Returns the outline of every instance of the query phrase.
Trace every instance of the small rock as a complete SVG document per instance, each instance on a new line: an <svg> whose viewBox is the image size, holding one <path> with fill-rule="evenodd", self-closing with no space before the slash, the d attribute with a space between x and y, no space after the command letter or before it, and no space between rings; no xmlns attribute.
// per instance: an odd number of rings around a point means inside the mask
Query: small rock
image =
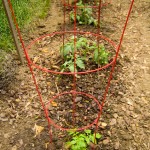
<svg viewBox="0 0 150 150"><path fill-rule="evenodd" d="M131 115L134 119L138 117L138 114L134 114L132 113Z"/></svg>
<svg viewBox="0 0 150 150"><path fill-rule="evenodd" d="M110 122L111 127L112 126L115 125L117 121L116 120L114 117Z"/></svg>
<svg viewBox="0 0 150 150"><path fill-rule="evenodd" d="M132 135L124 133L123 135L122 133L122 137L123 139L128 141L133 139L132 136Z"/></svg>
<svg viewBox="0 0 150 150"><path fill-rule="evenodd" d="M10 119L9 124L12 125L14 121L13 119Z"/></svg>
<svg viewBox="0 0 150 150"><path fill-rule="evenodd" d="M10 137L10 136L7 132L5 135L4 133L4 138L6 138L6 139Z"/></svg>
<svg viewBox="0 0 150 150"><path fill-rule="evenodd" d="M23 140L21 139L20 138L19 143L22 147L23 143Z"/></svg>
<svg viewBox="0 0 150 150"><path fill-rule="evenodd" d="M100 124L104 127L108 126L107 125L107 123L103 122Z"/></svg>
<svg viewBox="0 0 150 150"><path fill-rule="evenodd" d="M125 111L126 111L126 109L123 105L122 107L122 110Z"/></svg>
<svg viewBox="0 0 150 150"><path fill-rule="evenodd" d="M8 120L8 118L0 118L1 121L3 122L7 122Z"/></svg>
<svg viewBox="0 0 150 150"><path fill-rule="evenodd" d="M107 123L103 122L102 122L99 124L100 128L105 129L107 125Z"/></svg>
<svg viewBox="0 0 150 150"><path fill-rule="evenodd" d="M127 104L133 106L133 104L132 100L128 99L127 100Z"/></svg>
<svg viewBox="0 0 150 150"><path fill-rule="evenodd" d="M10 139L10 142L8 142L12 145L14 143L14 139Z"/></svg>
<svg viewBox="0 0 150 150"><path fill-rule="evenodd" d="M118 140L115 144L115 148L114 146L115 150L117 150L119 149L119 146L120 144Z"/></svg>
<svg viewBox="0 0 150 150"><path fill-rule="evenodd" d="M3 118L7 115L5 113L1 113L0 116L2 118Z"/></svg>
<svg viewBox="0 0 150 150"><path fill-rule="evenodd" d="M124 95L124 93L119 91L118 94L120 95Z"/></svg>
<svg viewBox="0 0 150 150"><path fill-rule="evenodd" d="M15 146L17 145L13 146L11 150L17 150L17 146Z"/></svg>
<svg viewBox="0 0 150 150"><path fill-rule="evenodd" d="M2 90L1 92L3 95L6 94L6 91Z"/></svg>
<svg viewBox="0 0 150 150"><path fill-rule="evenodd" d="M105 139L104 141L103 139L103 144L106 145L111 141L109 139Z"/></svg>
<svg viewBox="0 0 150 150"><path fill-rule="evenodd" d="M118 118L118 114L115 113L113 116L115 117L113 118Z"/></svg>
<svg viewBox="0 0 150 150"><path fill-rule="evenodd" d="M133 105L132 107L131 105L129 108L130 111L133 111L134 109Z"/></svg>
<svg viewBox="0 0 150 150"><path fill-rule="evenodd" d="M111 136L112 135L110 131L108 131L108 135Z"/></svg>
<svg viewBox="0 0 150 150"><path fill-rule="evenodd" d="M31 146L34 147L35 147L34 143L31 143Z"/></svg>
<svg viewBox="0 0 150 150"><path fill-rule="evenodd" d="M79 108L80 106L80 108L84 106L81 104L77 104Z"/></svg>
<svg viewBox="0 0 150 150"><path fill-rule="evenodd" d="M78 102L82 100L82 97L76 97L75 102Z"/></svg>

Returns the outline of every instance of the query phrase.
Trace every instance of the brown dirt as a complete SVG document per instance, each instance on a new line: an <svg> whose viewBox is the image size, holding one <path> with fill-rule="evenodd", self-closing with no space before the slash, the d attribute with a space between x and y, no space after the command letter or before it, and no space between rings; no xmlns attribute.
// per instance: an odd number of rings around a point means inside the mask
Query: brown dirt
<svg viewBox="0 0 150 150"><path fill-rule="evenodd" d="M97 149L110 150L116 149L123 150L150 150L150 140L149 131L150 122L149 118L150 114L150 106L149 108L150 94L149 90L150 86L149 82L150 76L150 45L149 41L150 37L150 25L148 21L150 14L148 10L150 9L150 4L149 0L136 0L133 9L125 35L119 57L119 61L113 78L104 109L103 114L100 120L100 127L99 131L103 136L98 145ZM0 78L0 142L0 149L5 150L42 150L46 149L46 145L49 141L49 136L47 127L47 123L44 117L43 109L41 107L30 72L27 66L21 66L18 61L15 55L6 56L6 61L4 64L4 71ZM129 7L129 1L121 0L123 1L117 0L102 10L102 20L104 23L101 30L104 35L112 39L118 43L122 28L124 24L126 14ZM27 45L28 41L46 33L50 33L61 29L63 21L62 8L59 0L53 0L51 10L48 17L44 21L39 20L31 31L30 29L24 31L24 38ZM65 90L69 91L72 86L71 82L73 78L64 76L60 77L64 80L64 84L62 85L61 80L58 80L58 76L50 75L34 69L35 74L38 75L37 80L41 89L44 101L47 102L51 96ZM106 83L105 79L109 71L109 68L95 75L92 74L79 77L78 86L79 84L78 90L87 92L92 94L100 100L103 98L101 96L104 91L104 87ZM66 113L69 108L62 101L61 103L57 102L52 104L58 106L50 109L54 118L60 116L67 118L70 114ZM61 149L64 145L64 140L66 140L66 134L54 129L54 149ZM91 107L88 107L86 103L78 103L78 110L87 106L92 114L95 104L91 102ZM34 128L35 124L44 127L44 129L41 134L35 137L35 132ZM100 77L102 87L95 80ZM63 122L68 126L69 120ZM88 98L79 96L78 99ZM87 119L91 119L95 117L94 115ZM102 126L102 123L107 125L106 127ZM62 108L67 111L61 111ZM66 97L66 99L70 99L70 97ZM82 114L82 110L78 112ZM81 122L79 119L79 126ZM88 89L87 85L90 86Z"/></svg>

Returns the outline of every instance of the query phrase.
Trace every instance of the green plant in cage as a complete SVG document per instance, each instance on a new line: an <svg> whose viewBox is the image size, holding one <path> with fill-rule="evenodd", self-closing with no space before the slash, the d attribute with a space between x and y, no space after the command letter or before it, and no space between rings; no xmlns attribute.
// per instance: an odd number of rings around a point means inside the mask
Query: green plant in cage
<svg viewBox="0 0 150 150"><path fill-rule="evenodd" d="M74 11L71 11L70 16L71 23L72 22L76 21L75 20L75 18L77 22L82 25L92 25L96 26L98 25L98 21L93 17L93 13L92 8L88 7L88 5L84 4L83 4L82 0L80 0L77 4L78 7L79 5L79 10L76 15L76 19L75 16Z"/></svg>
<svg viewBox="0 0 150 150"><path fill-rule="evenodd" d="M80 69L85 69L84 58L78 55L76 55L76 65L77 67L75 71L74 68L74 64L75 66L74 61L74 42L73 37L70 42L66 43L65 45L60 48L61 55L64 59L65 62L64 63L61 67L63 69L60 71L64 72L63 71L68 69L72 72L77 71L78 67ZM76 45L78 46L76 47L77 49L81 47L82 43L81 43L78 41Z"/></svg>
<svg viewBox="0 0 150 150"><path fill-rule="evenodd" d="M93 134L91 130L84 130L84 132L77 132L76 130L72 130L68 132L69 136L70 136L70 140L68 142L67 141L65 145L66 149L77 150L87 150L87 149L91 142L92 143L97 144L97 140L101 138L102 136L101 134L97 133L95 134L94 132Z"/></svg>
<svg viewBox="0 0 150 150"><path fill-rule="evenodd" d="M67 70L71 71L72 72L77 71L76 72L80 69L82 70L86 68L85 63L92 60L93 63L96 64L100 65L107 64L109 59L109 52L107 52L104 46L99 44L99 45L95 42L83 37L76 38L75 42L74 40L74 36L70 38L69 42L68 42L62 46L61 45L60 51L61 55L64 60L64 62L61 67L61 71L63 72ZM75 46L76 48L76 59L74 62L74 56ZM76 66L76 70L74 68L75 64ZM75 61L76 63L76 64L74 63Z"/></svg>

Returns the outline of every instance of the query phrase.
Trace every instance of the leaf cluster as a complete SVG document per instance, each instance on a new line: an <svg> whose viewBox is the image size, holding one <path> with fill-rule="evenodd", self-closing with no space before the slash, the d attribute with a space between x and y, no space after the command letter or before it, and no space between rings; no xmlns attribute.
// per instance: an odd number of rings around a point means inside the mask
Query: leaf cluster
<svg viewBox="0 0 150 150"><path fill-rule="evenodd" d="M97 20L95 19L94 19L93 15L92 8L87 7L85 6L89 6L84 4L83 5L82 0L80 0L77 4L78 7L79 5L79 10L76 15L76 19L75 16L75 15L73 11L71 11L70 15L70 19L73 23L75 20L75 18L77 22L82 25L92 25L97 26L98 24Z"/></svg>
<svg viewBox="0 0 150 150"><path fill-rule="evenodd" d="M107 64L108 62L109 53L106 51L104 46L102 45L97 45L97 43L91 41L86 38L82 37L79 38L74 41L74 37L72 37L69 42L68 41L65 45L61 46L60 50L61 56L62 56L64 60L64 64L60 67L63 69L60 71L68 70L72 72L77 72L79 68L80 69L85 69L85 62L90 61L88 60L93 60L94 63L99 65L100 64ZM75 56L74 58L75 52L76 54L76 61L74 61ZM76 53L75 51L75 46L76 47ZM75 68L75 64L76 66L76 71Z"/></svg>
<svg viewBox="0 0 150 150"><path fill-rule="evenodd" d="M106 51L104 46L103 45L99 45L99 47L96 47L94 51L94 60L96 64L107 64L108 62L109 53Z"/></svg>
<svg viewBox="0 0 150 150"><path fill-rule="evenodd" d="M70 148L72 150L86 150L88 146L89 146L91 142L95 144L97 144L97 139L99 139L103 136L102 135L98 133L97 132L95 136L94 132L93 134L91 130L85 130L83 133L74 131L69 131L69 135L71 136L71 141L68 141L66 144L66 148L68 149Z"/></svg>
<svg viewBox="0 0 150 150"><path fill-rule="evenodd" d="M74 52L75 48L74 37L72 37L70 42L67 43L63 46L61 46L60 51L61 55L63 58L65 62L64 63L61 67L63 69L61 70L62 72L67 69L68 69L72 72L76 71L74 72L76 72L78 68L81 69L85 69L84 59L85 58L77 54L76 57L76 64L74 63ZM76 43L76 48L77 50L85 46L86 43L85 38L80 38ZM74 68L75 64L77 67L75 71L75 66Z"/></svg>

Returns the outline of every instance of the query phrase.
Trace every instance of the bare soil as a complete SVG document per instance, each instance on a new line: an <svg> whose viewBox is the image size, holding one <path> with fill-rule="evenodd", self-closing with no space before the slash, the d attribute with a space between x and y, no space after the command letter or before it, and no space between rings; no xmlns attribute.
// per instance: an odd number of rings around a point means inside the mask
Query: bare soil
<svg viewBox="0 0 150 150"><path fill-rule="evenodd" d="M104 109L99 124L99 128L98 132L103 135L102 139L98 142L97 149L101 150L111 150L115 149L122 150L150 150L150 132L149 128L150 124L150 108L149 104L150 98L150 81L149 83L150 75L150 25L148 21L150 16L150 4L149 0L137 0L135 2L123 42L112 82L107 97ZM16 54L11 55L7 55L6 60L3 64L4 71L0 77L0 150L39 150L50 149L59 150L64 149L64 145L67 140L66 132L63 132L52 128L53 132L53 145L49 145L49 136L47 124L32 78L30 71L27 65L21 66L17 58ZM129 7L130 1L122 0L116 0L102 9L102 23L101 31L103 35L110 38L118 44L121 33ZM44 20L38 20L33 23L33 27L23 30L23 35L26 45L28 45L30 41L44 34L51 33L55 31L61 31L63 27L63 11L61 1L57 0L53 0L48 17ZM64 75L60 76L47 73L38 70L34 68L34 72L43 97L44 102L48 103L50 98L58 93L72 89L72 76L68 76ZM93 95L101 102L104 91L106 86L110 68L108 68L97 73L78 76L78 91L83 91ZM65 101L60 97L55 101L49 109L49 112L52 118L60 125L64 127L72 127L69 119L72 119L72 115L69 111L72 104L70 95L64 97ZM89 123L91 123L96 116L98 111L97 106L91 99L81 95L78 95L76 99L77 105L77 112L76 116L78 126L83 126ZM42 59L50 56L47 53L47 45L50 43L43 41L38 46L40 45L40 49L44 54L42 54ZM33 48L32 57L34 62L40 62L41 58L39 53L35 52L36 48ZM92 31L96 30L91 26L87 27L85 26L80 29ZM49 60L46 65L53 66L57 72L56 64L53 65L48 57ZM59 47L59 43L57 40L53 42L53 47ZM73 26L68 26L67 29L69 29ZM55 59L57 55L52 55ZM84 100L84 104L80 102ZM35 131L39 131L39 135Z"/></svg>

